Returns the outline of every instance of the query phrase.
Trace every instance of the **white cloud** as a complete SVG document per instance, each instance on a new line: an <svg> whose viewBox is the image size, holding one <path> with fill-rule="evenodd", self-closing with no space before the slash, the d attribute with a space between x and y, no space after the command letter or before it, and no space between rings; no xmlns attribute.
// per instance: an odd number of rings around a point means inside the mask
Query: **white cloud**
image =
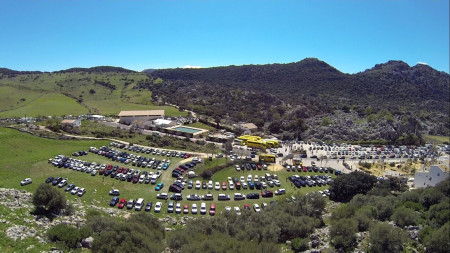
<svg viewBox="0 0 450 253"><path fill-rule="evenodd" d="M419 62L421 61L417 62L417 64L425 65L429 65L427 63L423 62Z"/></svg>
<svg viewBox="0 0 450 253"><path fill-rule="evenodd" d="M182 68L190 68L197 69L204 68L201 66L195 66L187 65Z"/></svg>

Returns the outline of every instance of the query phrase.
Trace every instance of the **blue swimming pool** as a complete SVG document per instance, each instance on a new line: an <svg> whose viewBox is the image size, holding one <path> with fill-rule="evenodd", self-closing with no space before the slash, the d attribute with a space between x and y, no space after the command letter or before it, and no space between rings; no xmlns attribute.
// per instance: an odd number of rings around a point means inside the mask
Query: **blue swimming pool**
<svg viewBox="0 0 450 253"><path fill-rule="evenodd" d="M202 131L201 129L197 129L186 127L175 127L177 128L173 128L173 129L181 132L190 133L194 134L195 133Z"/></svg>

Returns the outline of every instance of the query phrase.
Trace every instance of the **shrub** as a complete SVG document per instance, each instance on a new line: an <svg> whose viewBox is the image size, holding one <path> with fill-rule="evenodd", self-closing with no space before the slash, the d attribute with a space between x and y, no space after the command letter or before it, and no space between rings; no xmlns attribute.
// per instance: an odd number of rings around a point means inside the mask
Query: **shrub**
<svg viewBox="0 0 450 253"><path fill-rule="evenodd" d="M355 235L358 231L358 227L357 223L354 219L348 218L344 218L346 219L341 219L333 223L330 230L330 235L332 239L332 243L337 249L341 248L347 250L353 248L356 242L356 235Z"/></svg>
<svg viewBox="0 0 450 253"><path fill-rule="evenodd" d="M76 248L76 244L82 240L81 234L79 230L77 228L64 224L59 224L49 229L46 234L49 240L57 243L65 248L69 249L73 249Z"/></svg>
<svg viewBox="0 0 450 253"><path fill-rule="evenodd" d="M308 240L309 239L303 238L296 238L292 240L291 244L292 248L295 252L303 252L309 249Z"/></svg>
<svg viewBox="0 0 450 253"><path fill-rule="evenodd" d="M414 210L402 206L395 209L395 210L391 217L391 221L392 219L398 226L402 227L410 225L415 225L419 217Z"/></svg>
<svg viewBox="0 0 450 253"><path fill-rule="evenodd" d="M370 230L369 242L370 244L370 251L376 253L393 252L391 253L398 252L402 252L403 248L403 244L408 241L408 237L404 231L389 224L385 223L376 223Z"/></svg>

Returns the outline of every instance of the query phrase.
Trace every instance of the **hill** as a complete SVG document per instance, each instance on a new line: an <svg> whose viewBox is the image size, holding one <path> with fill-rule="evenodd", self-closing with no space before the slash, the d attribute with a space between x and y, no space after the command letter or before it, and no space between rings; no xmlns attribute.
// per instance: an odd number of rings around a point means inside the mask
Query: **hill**
<svg viewBox="0 0 450 253"><path fill-rule="evenodd" d="M147 74L153 79L160 78L164 81L159 85L144 86L158 96L174 102L178 105L212 117L219 117L226 121L236 122L243 121L251 121L262 129L275 133L291 133L305 121L310 130L301 132L305 137L321 132L317 137L327 137L325 131L333 131L329 126L348 126L345 133L331 133L342 136L345 140L364 139L385 139L394 140L400 137L403 133L420 131L448 135L449 123L443 119L448 118L449 104L449 75L443 72L439 72L425 65L418 65L411 67L402 61L392 61L382 64L377 64L374 68L355 74L344 74L325 62L313 58L308 58L299 62L284 64L252 65L220 67L197 69L171 69L157 70ZM348 127L358 129L367 128L359 134L351 134ZM347 122L341 122L341 118L334 117L343 111ZM328 118L326 129L319 130L325 117ZM373 121L380 123L374 125Z"/></svg>
<svg viewBox="0 0 450 253"><path fill-rule="evenodd" d="M95 67L86 69L75 68L67 70L49 73L35 72L24 72L5 69L1 69L0 74L0 117L46 116L79 115L87 113L98 113L106 115L116 115L122 110L136 110L165 109L168 116L186 115L186 112L180 112L176 108L168 106L160 106L151 102L151 92L144 89L138 89L137 86L151 81L145 74L115 67ZM51 101L47 98L58 98Z"/></svg>

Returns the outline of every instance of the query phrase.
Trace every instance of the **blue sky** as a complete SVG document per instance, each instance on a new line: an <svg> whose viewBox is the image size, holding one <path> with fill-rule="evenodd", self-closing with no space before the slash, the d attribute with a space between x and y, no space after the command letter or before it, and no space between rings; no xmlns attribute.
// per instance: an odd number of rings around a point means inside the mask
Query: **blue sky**
<svg viewBox="0 0 450 253"><path fill-rule="evenodd" d="M318 58L346 73L355 73L390 60L401 60L411 65L423 62L438 70L449 72L449 0L408 1L404 0L298 1L233 0L139 1L92 1L88 0L66 1L26 1L0 0L0 23L1 27L0 48L0 66L18 70L54 71L74 67L89 67L103 65L118 66L139 71L148 68L165 68L182 67L187 65L204 67L234 65L296 62L308 57Z"/></svg>

